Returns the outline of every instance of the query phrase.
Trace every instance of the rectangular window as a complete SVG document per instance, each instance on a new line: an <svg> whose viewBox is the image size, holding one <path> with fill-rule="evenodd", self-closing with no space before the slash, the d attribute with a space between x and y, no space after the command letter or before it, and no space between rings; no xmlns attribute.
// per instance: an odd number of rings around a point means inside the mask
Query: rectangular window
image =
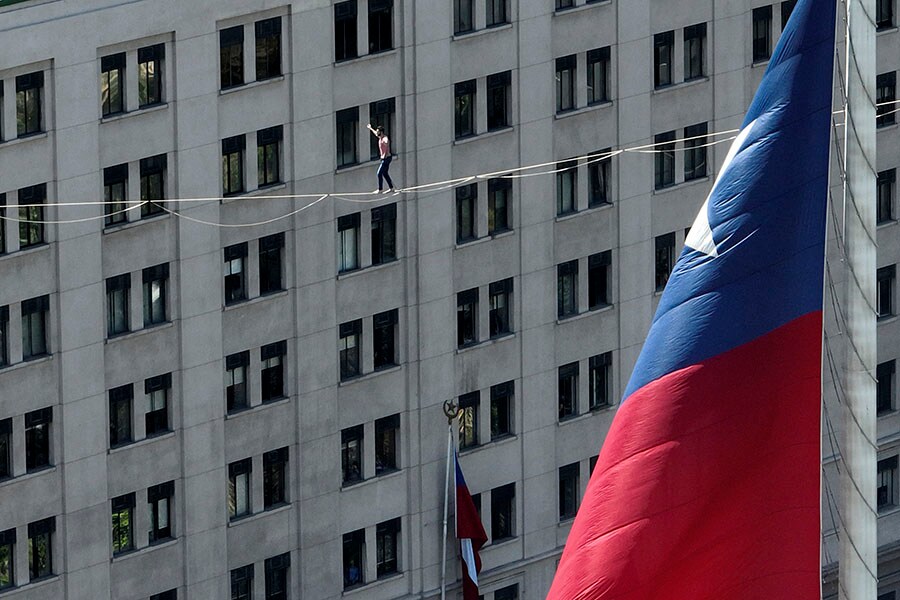
<svg viewBox="0 0 900 600"><path fill-rule="evenodd" d="M42 100L44 81L44 75L42 71L16 76L16 102L17 136L22 137L42 132Z"/></svg>
<svg viewBox="0 0 900 600"><path fill-rule="evenodd" d="M240 135L222 139L222 168L223 194L227 196L241 193L245 191L244 174L245 135Z"/></svg>
<svg viewBox="0 0 900 600"><path fill-rule="evenodd" d="M518 584L512 584L496 590L495 589L494 596L494 600L519 600Z"/></svg>
<svg viewBox="0 0 900 600"><path fill-rule="evenodd" d="M612 352L608 352L590 357L589 362L589 407L591 410L605 407L610 405L612 396Z"/></svg>
<svg viewBox="0 0 900 600"><path fill-rule="evenodd" d="M895 385L896 363L895 359L877 365L876 371L877 383L877 413L882 414L888 412L893 411L895 406Z"/></svg>
<svg viewBox="0 0 900 600"><path fill-rule="evenodd" d="M126 208L128 169L127 163L103 169L104 181L104 198L105 226L110 226L126 222L127 218Z"/></svg>
<svg viewBox="0 0 900 600"><path fill-rule="evenodd" d="M394 471L398 469L398 436L400 424L400 416L399 414L375 420L375 476Z"/></svg>
<svg viewBox="0 0 900 600"><path fill-rule="evenodd" d="M577 192L577 187L578 163L577 158L565 161L556 163L556 180L557 216L560 216L576 212L578 207Z"/></svg>
<svg viewBox="0 0 900 600"><path fill-rule="evenodd" d="M559 113L574 109L576 105L575 83L576 79L576 55L570 55L565 57L557 58L555 62L556 80L556 112Z"/></svg>
<svg viewBox="0 0 900 600"><path fill-rule="evenodd" d="M363 444L363 438L364 430L362 425L359 425L342 430L341 437L342 480L345 485L363 480L363 466L362 462Z"/></svg>
<svg viewBox="0 0 900 600"><path fill-rule="evenodd" d="M454 34L458 35L469 32L474 31L475 26L474 19L474 10L475 0L454 0Z"/></svg>
<svg viewBox="0 0 900 600"><path fill-rule="evenodd" d="M611 251L607 251L592 255L588 259L588 308L592 310L610 305L611 303L611 288L612 280L611 257Z"/></svg>
<svg viewBox="0 0 900 600"><path fill-rule="evenodd" d="M504 486L493 489L491 493L491 514L492 518L491 535L491 541L495 543L503 539L509 538L514 536L514 523L515 515L514 511L515 497L515 484L511 483Z"/></svg>
<svg viewBox="0 0 900 600"><path fill-rule="evenodd" d="M655 189L660 190L675 184L675 130L655 135L654 141L657 146L657 151L654 155L655 159Z"/></svg>
<svg viewBox="0 0 900 600"><path fill-rule="evenodd" d="M258 187L260 188L281 183L281 151L283 132L283 126L278 126L257 131L257 143Z"/></svg>
<svg viewBox="0 0 900 600"><path fill-rule="evenodd" d="M894 220L894 201L896 172L895 168L878 173L877 179L877 224L885 223Z"/></svg>
<svg viewBox="0 0 900 600"><path fill-rule="evenodd" d="M23 359L28 360L49 354L47 325L49 308L49 295L39 297L26 300L21 303L22 323L22 339Z"/></svg>
<svg viewBox="0 0 900 600"><path fill-rule="evenodd" d="M474 447L479 444L479 418L480 392L477 391L461 395L458 400L459 404L459 445L460 450Z"/></svg>
<svg viewBox="0 0 900 600"><path fill-rule="evenodd" d="M220 30L220 88L225 89L244 84L244 64L243 53L244 27L241 25Z"/></svg>
<svg viewBox="0 0 900 600"><path fill-rule="evenodd" d="M511 202L511 190L512 186L509 178L501 178L488 179L488 231L489 235L495 235L511 229L511 222L509 213Z"/></svg>
<svg viewBox="0 0 900 600"><path fill-rule="evenodd" d="M786 0L781 2L781 16L782 32L786 26L791 15L796 5L797 0Z"/></svg>
<svg viewBox="0 0 900 600"><path fill-rule="evenodd" d="M262 402L269 402L286 397L284 386L284 358L286 354L286 341L275 342L261 347L261 362L262 368L261 372Z"/></svg>
<svg viewBox="0 0 900 600"><path fill-rule="evenodd" d="M399 517L376 525L376 566L377 578L399 572L398 560L399 548L399 537L401 529L401 520Z"/></svg>
<svg viewBox="0 0 900 600"><path fill-rule="evenodd" d="M599 206L612 203L611 178L611 158L609 155L612 149L608 148L597 153L589 157L588 174L589 184L589 207L593 208ZM599 158L605 156L605 158Z"/></svg>
<svg viewBox="0 0 900 600"><path fill-rule="evenodd" d="M248 244L245 242L224 248L224 274L225 304L228 305L247 299L247 281L245 269L245 263L248 252Z"/></svg>
<svg viewBox="0 0 900 600"><path fill-rule="evenodd" d="M370 123L373 128L383 127L384 131L390 142L391 152L395 156L398 152L398 145L393 135L395 129L394 125L396 108L396 103L394 97L370 103L369 108L369 115ZM370 160L378 160L380 156L379 140L375 135L370 135Z"/></svg>
<svg viewBox="0 0 900 600"><path fill-rule="evenodd" d="M16 530L13 528L0 532L0 590L6 590L15 587L15 569L14 571L15 555Z"/></svg>
<svg viewBox="0 0 900 600"><path fill-rule="evenodd" d="M878 75L876 83L877 90L876 93L876 123L877 127L881 127L892 125L896 122L896 116L897 105L895 104L896 96L896 72L892 71Z"/></svg>
<svg viewBox="0 0 900 600"><path fill-rule="evenodd" d="M163 102L163 81L162 62L165 56L165 44L159 44L138 49L138 81L139 107L142 108L159 104Z"/></svg>
<svg viewBox="0 0 900 600"><path fill-rule="evenodd" d="M336 111L336 159L338 168L354 165L358 163L357 142L357 135L359 116L359 111L358 107L353 107L347 109Z"/></svg>
<svg viewBox="0 0 900 600"><path fill-rule="evenodd" d="M0 367L8 366L9 362L9 306L2 306L0 309Z"/></svg>
<svg viewBox="0 0 900 600"><path fill-rule="evenodd" d="M149 600L177 600L177 589L171 589L166 591L150 596Z"/></svg>
<svg viewBox="0 0 900 600"><path fill-rule="evenodd" d="M248 408L249 405L247 373L249 362L249 350L226 356L225 363L226 368L225 375L226 397L226 406L229 413Z"/></svg>
<svg viewBox="0 0 900 600"><path fill-rule="evenodd" d="M133 389L132 383L109 390L109 439L111 448L127 444L133 442L132 419Z"/></svg>
<svg viewBox="0 0 900 600"><path fill-rule="evenodd" d="M369 0L368 30L369 48L369 54L372 54L393 49L393 0Z"/></svg>
<svg viewBox="0 0 900 600"><path fill-rule="evenodd" d="M106 279L107 313L107 338L130 331L130 326L129 316L130 312L130 285L131 277L128 273Z"/></svg>
<svg viewBox="0 0 900 600"><path fill-rule="evenodd" d="M470 80L464 82L456 83L454 87L454 92L455 138L458 139L468 137L476 134L475 117L476 95L476 80Z"/></svg>
<svg viewBox="0 0 900 600"><path fill-rule="evenodd" d="M463 243L477 239L476 219L477 213L477 184L474 183L457 187L455 192L456 196L457 244Z"/></svg>
<svg viewBox="0 0 900 600"><path fill-rule="evenodd" d="M706 136L707 132L707 124L706 122L694 125L684 128L684 134L685 140L684 144L685 148L684 161L684 180L686 181L706 177L707 173L707 140Z"/></svg>
<svg viewBox="0 0 900 600"><path fill-rule="evenodd" d="M555 8L557 11L565 9L574 7L575 5L574 0L555 0Z"/></svg>
<svg viewBox="0 0 900 600"><path fill-rule="evenodd" d="M890 458L879 460L877 464L877 508L880 511L894 507L897 503L897 478L898 458L895 456Z"/></svg>
<svg viewBox="0 0 900 600"><path fill-rule="evenodd" d="M290 553L288 552L277 556L269 558L265 560L265 600L288 600L288 591L289 585L288 574L288 570L290 566Z"/></svg>
<svg viewBox="0 0 900 600"><path fill-rule="evenodd" d="M29 523L27 528L28 536L29 581L35 581L53 575L52 544L52 535L55 530L55 517L50 517L40 521Z"/></svg>
<svg viewBox="0 0 900 600"><path fill-rule="evenodd" d="M702 77L706 75L706 50L707 24L704 22L684 28L684 80L686 81Z"/></svg>
<svg viewBox="0 0 900 600"><path fill-rule="evenodd" d="M557 270L557 315L560 319L578 314L578 260L573 260L558 265Z"/></svg>
<svg viewBox="0 0 900 600"><path fill-rule="evenodd" d="M120 554L130 551L134 549L134 518L135 496L134 492L111 499L112 550L114 556Z"/></svg>
<svg viewBox="0 0 900 600"><path fill-rule="evenodd" d="M373 316L373 343L374 365L375 370L393 367L398 364L397 349L396 344L398 317L398 309L393 309Z"/></svg>
<svg viewBox="0 0 900 600"><path fill-rule="evenodd" d="M486 23L486 27L493 27L503 25L509 23L509 17L507 4L508 0L486 0L486 8L487 12Z"/></svg>
<svg viewBox="0 0 900 600"><path fill-rule="evenodd" d="M891 28L894 26L893 5L894 0L876 0L876 25L878 30L882 30Z"/></svg>
<svg viewBox="0 0 900 600"><path fill-rule="evenodd" d="M334 4L335 34L335 61L338 62L355 58L358 56L357 44L357 0L350 0Z"/></svg>
<svg viewBox="0 0 900 600"><path fill-rule="evenodd" d="M489 285L489 332L491 338L508 334L512 331L511 320L511 308L513 289L513 279L509 278Z"/></svg>
<svg viewBox="0 0 900 600"><path fill-rule="evenodd" d="M559 468L558 473L558 486L559 496L558 509L560 522L574 518L577 512L579 489L579 463L576 462Z"/></svg>
<svg viewBox="0 0 900 600"><path fill-rule="evenodd" d="M673 84L674 31L667 31L654 35L654 83L656 88L667 86Z"/></svg>
<svg viewBox="0 0 900 600"><path fill-rule="evenodd" d="M5 227L0 227L0 254L6 253L7 250ZM0 217L5 217L6 209L5 211L6 201L6 193L0 193ZM2 86L0 86L0 110L2 110ZM6 219L0 219L5 223Z"/></svg>
<svg viewBox="0 0 900 600"><path fill-rule="evenodd" d="M511 435L513 432L513 411L512 406L514 399L514 382L510 381L492 386L490 390L491 398L490 414L491 438L492 441Z"/></svg>
<svg viewBox="0 0 900 600"><path fill-rule="evenodd" d="M26 472L33 472L51 466L50 451L52 412L52 407L47 407L25 414Z"/></svg>
<svg viewBox="0 0 900 600"><path fill-rule="evenodd" d="M365 576L364 569L366 553L365 550L365 529L360 529L352 532L343 534L342 543L344 590L365 583Z"/></svg>
<svg viewBox="0 0 900 600"><path fill-rule="evenodd" d="M275 293L284 290L282 267L282 253L285 243L285 233L280 233L260 238L258 251L259 255L259 275L260 295Z"/></svg>
<svg viewBox="0 0 900 600"><path fill-rule="evenodd" d="M255 22L256 79L261 80L282 76L281 61L281 16Z"/></svg>
<svg viewBox="0 0 900 600"><path fill-rule="evenodd" d="M337 221L339 253L339 261L338 272L347 272L360 268L359 257L359 251L360 213L351 214L339 217Z"/></svg>
<svg viewBox="0 0 900 600"><path fill-rule="evenodd" d="M105 117L124 112L125 108L124 96L125 72L125 52L101 57L101 92L102 116Z"/></svg>
<svg viewBox="0 0 900 600"><path fill-rule="evenodd" d="M753 9L752 16L752 38L753 62L767 61L771 55L771 33L772 11L771 4Z"/></svg>
<svg viewBox="0 0 900 600"><path fill-rule="evenodd" d="M165 190L165 175L167 167L167 154L162 154L140 160L140 190L142 203L141 208L141 218L146 218L160 214L164 211Z"/></svg>
<svg viewBox="0 0 900 600"><path fill-rule="evenodd" d="M877 269L877 315L879 319L893 316L895 314L894 295L896 265L892 265Z"/></svg>
<svg viewBox="0 0 900 600"><path fill-rule="evenodd" d="M511 122L511 70L487 76L487 129L491 131L510 126Z"/></svg>
<svg viewBox="0 0 900 600"><path fill-rule="evenodd" d="M251 496L251 481L252 461L249 457L242 460L229 464L228 468L229 476L227 501L229 518L233 520L242 516L248 515L252 513Z"/></svg>
<svg viewBox="0 0 900 600"><path fill-rule="evenodd" d="M23 249L45 243L44 226L44 203L47 197L46 190L46 183L18 189L19 216L19 241L20 249Z"/></svg>
<svg viewBox="0 0 900 600"><path fill-rule="evenodd" d="M592 50L587 53L587 81L588 103L590 105L609 101L610 97L609 91L610 73L610 46Z"/></svg>
<svg viewBox="0 0 900 600"><path fill-rule="evenodd" d="M157 485L151 486L147 491L148 512L150 519L148 534L148 542L152 544L172 538L171 513L171 506L174 493L174 480Z"/></svg>
<svg viewBox="0 0 900 600"><path fill-rule="evenodd" d="M378 265L388 263L397 259L397 234L396 203L372 209L371 214L371 243L372 265Z"/></svg>
<svg viewBox="0 0 900 600"><path fill-rule="evenodd" d="M145 431L147 437L163 434L170 431L169 416L169 396L171 388L171 373L165 373L145 380L144 389L147 400L147 406L145 416Z"/></svg>
<svg viewBox="0 0 900 600"><path fill-rule="evenodd" d="M145 328L164 323L168 321L167 302L167 293L169 274L169 263L165 263L155 266L142 269L143 291L143 320Z"/></svg>
<svg viewBox="0 0 900 600"><path fill-rule="evenodd" d="M361 355L362 320L358 319L353 321L341 324L339 328L339 350L340 376L342 381L347 380L362 374Z"/></svg>
<svg viewBox="0 0 900 600"><path fill-rule="evenodd" d="M13 476L12 447L12 418L7 418L0 421L0 480L4 480ZM1 588L3 583L0 583Z"/></svg>
<svg viewBox="0 0 900 600"><path fill-rule="evenodd" d="M462 347L478 343L478 288L473 288L457 294L457 343L458 347Z"/></svg>
<svg viewBox="0 0 900 600"><path fill-rule="evenodd" d="M230 574L231 584L231 594L230 596L231 600L251 600L253 587L254 573L254 565L250 564L240 568L232 570Z"/></svg>
<svg viewBox="0 0 900 600"><path fill-rule="evenodd" d="M283 504L287 501L287 467L289 452L287 446L279 449L263 453L263 484L264 510Z"/></svg>
<svg viewBox="0 0 900 600"><path fill-rule="evenodd" d="M662 291L666 285L675 263L675 232L655 237L655 290L658 292Z"/></svg>
<svg viewBox="0 0 900 600"><path fill-rule="evenodd" d="M579 367L578 361L559 367L558 372L558 417L560 421L578 415L578 389Z"/></svg>

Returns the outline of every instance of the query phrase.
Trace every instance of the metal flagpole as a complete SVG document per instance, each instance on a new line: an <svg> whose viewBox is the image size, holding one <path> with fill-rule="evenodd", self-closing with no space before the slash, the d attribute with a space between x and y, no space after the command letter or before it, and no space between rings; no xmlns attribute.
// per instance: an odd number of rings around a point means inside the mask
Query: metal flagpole
<svg viewBox="0 0 900 600"><path fill-rule="evenodd" d="M451 483L451 462L453 459L453 421L458 412L458 406L452 401L448 401L444 403L444 413L448 420L448 428L444 496L443 519L442 554L441 581L441 600L445 600L446 596L446 574L449 500Z"/></svg>
<svg viewBox="0 0 900 600"><path fill-rule="evenodd" d="M845 202L852 202L852 210L846 210L844 243L847 257L847 299L846 400L844 411L843 467L841 484L843 508L843 534L841 538L839 579L841 599L852 600L875 598L877 592L876 485L876 388L875 373L876 351L876 250L874 241L876 214L875 68L875 0L847 0L846 80L847 108L845 120L846 149L845 160Z"/></svg>

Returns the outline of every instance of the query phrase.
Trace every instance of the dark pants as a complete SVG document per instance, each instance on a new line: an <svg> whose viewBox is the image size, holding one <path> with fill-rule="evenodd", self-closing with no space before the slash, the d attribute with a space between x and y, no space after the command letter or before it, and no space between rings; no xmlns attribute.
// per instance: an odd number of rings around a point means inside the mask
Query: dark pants
<svg viewBox="0 0 900 600"><path fill-rule="evenodd" d="M391 154L381 159L380 167L377 169L378 187L379 191L383 191L383 181L386 180L390 189L394 189L394 185L389 174L389 170L392 159Z"/></svg>

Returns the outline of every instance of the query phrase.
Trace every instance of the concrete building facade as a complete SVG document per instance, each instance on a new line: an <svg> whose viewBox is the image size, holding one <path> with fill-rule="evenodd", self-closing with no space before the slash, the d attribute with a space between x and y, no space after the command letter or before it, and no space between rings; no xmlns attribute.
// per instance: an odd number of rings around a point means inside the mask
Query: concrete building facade
<svg viewBox="0 0 900 600"><path fill-rule="evenodd" d="M487 600L544 597L580 497L652 318L672 262L727 150L727 131L739 127L791 4L710 0L352 0L194 0L7 0L0 3L0 479L0 596L21 599L438 598L448 400L460 404L460 461L488 534L481 590ZM900 347L894 266L900 256L892 174L900 159L893 114L884 114L879 131L880 202L879 251L881 380L879 420L879 540L883 598L900 591L900 508L897 467L900 439L893 363ZM836 593L837 495L840 425L829 417L823 438L823 570L827 593ZM900 51L892 0L879 5L879 101L893 101ZM454 182L396 194L358 195L376 186L377 151L365 124L385 124L393 145L392 175L399 188ZM838 310L844 273L836 267L826 336L839 362L844 351ZM448 542L449 598L461 598L456 545ZM826 367L826 414L839 415L840 383ZM833 243L829 262L840 266L840 247ZM652 144L651 152L607 153ZM514 167L547 165L504 178Z"/></svg>

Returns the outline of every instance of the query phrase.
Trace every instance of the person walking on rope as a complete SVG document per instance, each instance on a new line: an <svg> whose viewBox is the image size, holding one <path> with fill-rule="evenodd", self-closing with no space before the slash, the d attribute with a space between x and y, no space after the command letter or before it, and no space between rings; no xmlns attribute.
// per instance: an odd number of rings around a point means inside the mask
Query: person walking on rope
<svg viewBox="0 0 900 600"><path fill-rule="evenodd" d="M373 128L371 124L367 124L367 128L379 139L378 143L380 158L380 164L377 171L378 185L377 193L383 193L383 181L386 180L389 187L388 193L391 193L395 191L393 182L389 174L389 170L392 159L390 148L390 141L382 126L378 126L377 128Z"/></svg>

